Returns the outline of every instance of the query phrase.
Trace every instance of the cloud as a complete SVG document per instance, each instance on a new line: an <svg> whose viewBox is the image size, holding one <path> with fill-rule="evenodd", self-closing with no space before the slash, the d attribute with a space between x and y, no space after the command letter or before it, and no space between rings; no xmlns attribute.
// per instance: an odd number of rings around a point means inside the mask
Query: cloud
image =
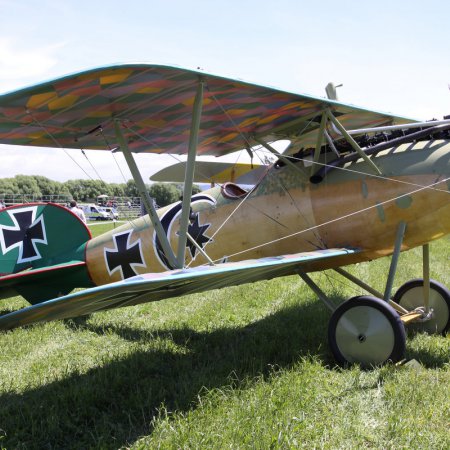
<svg viewBox="0 0 450 450"><path fill-rule="evenodd" d="M21 87L37 78L42 78L50 75L52 69L57 65L58 59L56 55L58 50L64 47L65 43L63 42L40 47L32 47L22 48L16 40L6 37L0 37L0 78L1 88L3 92Z"/></svg>

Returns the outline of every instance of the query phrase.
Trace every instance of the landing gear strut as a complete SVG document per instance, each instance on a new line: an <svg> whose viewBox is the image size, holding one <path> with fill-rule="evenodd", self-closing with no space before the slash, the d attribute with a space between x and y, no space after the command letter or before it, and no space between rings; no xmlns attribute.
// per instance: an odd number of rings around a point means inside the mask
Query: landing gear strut
<svg viewBox="0 0 450 450"><path fill-rule="evenodd" d="M384 294L379 292L341 268L334 270L368 292L373 295L353 297L336 308L323 292L306 273L299 271L299 274L332 312L328 332L328 339L331 351L337 362L342 365L349 364L358 364L365 368L402 360L405 350L405 326L410 326L418 330L429 333L446 334L450 328L450 290L436 281L430 279L429 258L429 244L423 245L423 278L411 280L401 286L392 297L392 288L406 228L406 223L399 222Z"/></svg>

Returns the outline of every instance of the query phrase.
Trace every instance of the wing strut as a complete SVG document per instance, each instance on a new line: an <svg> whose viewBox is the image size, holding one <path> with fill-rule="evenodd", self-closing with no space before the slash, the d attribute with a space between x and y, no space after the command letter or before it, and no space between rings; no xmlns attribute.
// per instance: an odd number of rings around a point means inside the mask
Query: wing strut
<svg viewBox="0 0 450 450"><path fill-rule="evenodd" d="M199 131L200 126L203 100L203 95L204 81L200 80L198 85L193 107L193 112L189 138L188 155L186 166L182 207L179 232L177 258L177 263L176 267L180 268L184 268L187 237L187 232L189 224L189 217L193 183Z"/></svg>
<svg viewBox="0 0 450 450"><path fill-rule="evenodd" d="M317 139L313 160L310 170L311 177L314 173L316 164L319 160L326 125L327 119L328 118L327 111L325 111L322 115L319 130L317 135Z"/></svg>
<svg viewBox="0 0 450 450"><path fill-rule="evenodd" d="M253 136L253 138L257 143L261 145L288 165L292 167L300 173L303 180L307 180L308 178L305 172L302 167L301 167L297 164L295 164L287 157L280 153L269 144L264 141L260 138Z"/></svg>
<svg viewBox="0 0 450 450"><path fill-rule="evenodd" d="M128 166L147 210L149 213L149 217L161 244L165 255L168 260L173 267L176 267L176 258L168 240L167 236L163 228L156 211L153 200L148 193L141 175L132 154L129 149L125 138L122 132L119 119L115 119L114 122L115 134L121 150L126 160Z"/></svg>
<svg viewBox="0 0 450 450"><path fill-rule="evenodd" d="M365 153L360 147L357 143L338 120L328 109L327 111L327 115L329 119L341 133L347 141L352 147L370 167L374 170L377 175L383 175L378 167Z"/></svg>

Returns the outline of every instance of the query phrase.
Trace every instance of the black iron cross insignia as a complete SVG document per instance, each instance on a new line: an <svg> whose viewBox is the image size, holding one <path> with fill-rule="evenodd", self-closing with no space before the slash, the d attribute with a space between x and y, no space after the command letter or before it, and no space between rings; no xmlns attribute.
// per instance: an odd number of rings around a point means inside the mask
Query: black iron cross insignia
<svg viewBox="0 0 450 450"><path fill-rule="evenodd" d="M203 248L205 244L212 240L212 239L204 234L211 224L207 223L207 224L200 225L199 220L199 214L195 214L190 223L188 227L188 233L199 246L201 248ZM192 258L196 256L197 249L193 243L188 239L187 240L186 245L189 249Z"/></svg>
<svg viewBox="0 0 450 450"><path fill-rule="evenodd" d="M19 255L16 263L23 263L42 258L36 246L37 243L48 244L45 230L44 219L41 214L36 220L37 206L24 208L9 210L8 213L14 224L13 226L0 225L0 244L3 255L4 254L15 248L19 248Z"/></svg>
<svg viewBox="0 0 450 450"><path fill-rule="evenodd" d="M106 265L110 275L117 271L120 272L122 279L125 279L137 275L135 267L146 267L142 253L141 244L141 239L136 240L133 244L130 244L130 238L133 230L129 230L124 232L113 235L115 245L115 249L104 248L104 250Z"/></svg>
<svg viewBox="0 0 450 450"><path fill-rule="evenodd" d="M190 218L190 223L188 226L188 233L201 248L213 239L204 234L211 224L206 224L200 225L198 213L192 215ZM167 236L170 236L172 227L176 219L182 211L182 203L178 202L161 216L161 224ZM154 248L157 257L162 266L169 270L177 268L175 266L171 265L163 250L162 246L155 231L154 234ZM198 194L192 197L191 204L202 203L206 203L210 205L215 205L216 201L213 197L205 194ZM192 258L194 258L198 250L194 244L187 238L186 246L189 250Z"/></svg>

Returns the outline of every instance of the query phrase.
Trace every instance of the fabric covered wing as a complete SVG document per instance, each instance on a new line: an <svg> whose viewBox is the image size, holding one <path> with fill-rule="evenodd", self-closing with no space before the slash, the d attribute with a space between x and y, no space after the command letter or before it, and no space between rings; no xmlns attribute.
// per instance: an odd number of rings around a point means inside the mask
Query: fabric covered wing
<svg viewBox="0 0 450 450"><path fill-rule="evenodd" d="M194 99L199 80L204 82L203 105L197 154L219 156L254 145L251 136L270 140L295 138L303 147L314 146L321 115L325 107L329 107L347 129L407 122L411 120L373 111L338 102L253 84L181 68L146 64L125 64L89 70L0 96L0 143L29 146L110 150L118 146L112 119L119 119L131 151L140 152L186 154Z"/></svg>
<svg viewBox="0 0 450 450"><path fill-rule="evenodd" d="M192 269L178 270L152 274L147 274L130 278L124 281L86 290L51 300L4 315L0 317L0 330L6 330L33 323L75 317L102 310L134 305L189 294L201 292L224 287L237 285L294 274L299 267L308 272L308 265L320 260L345 256L356 252L358 250L344 249L328 249L298 254L244 261L237 263L226 263L214 266L200 266Z"/></svg>
<svg viewBox="0 0 450 450"><path fill-rule="evenodd" d="M267 170L267 166L263 165L225 162L196 161L194 175L194 182L199 183L224 183L229 181L244 184L255 184L260 180ZM186 169L186 162L181 162L164 168L150 177L150 181L161 182L184 182Z"/></svg>

